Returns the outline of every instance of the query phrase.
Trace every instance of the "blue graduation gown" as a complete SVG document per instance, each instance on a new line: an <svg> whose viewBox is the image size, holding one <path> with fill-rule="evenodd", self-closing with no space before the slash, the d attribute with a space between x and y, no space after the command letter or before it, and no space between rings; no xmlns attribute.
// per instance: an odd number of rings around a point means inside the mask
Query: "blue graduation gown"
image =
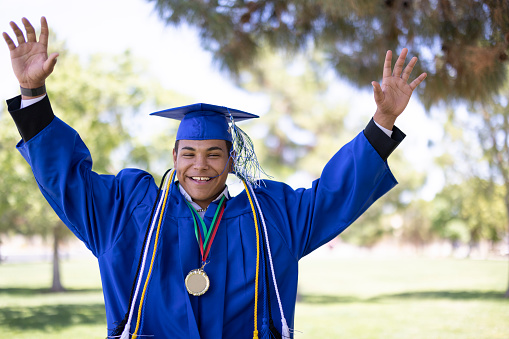
<svg viewBox="0 0 509 339"><path fill-rule="evenodd" d="M54 210L75 235L82 240L98 259L102 283L109 331L123 318L128 307L129 297L152 208L156 200L158 188L152 176L146 172L135 169L124 169L116 175L100 175L92 171L92 157L76 131L56 117L48 117L41 130L26 132L17 147L32 169L41 191ZM205 269L210 278L211 284L209 291L200 297L191 296L186 291L184 280L188 272L200 267L200 253L195 236L192 216L180 192L174 187L170 195L152 275L145 300L139 334L152 335L156 338L248 338L253 336L256 248L256 237L251 208L245 191L226 201L226 207L210 253L210 262ZM254 190L266 220L277 280L288 325L293 329L294 311L296 302L299 259L335 237L353 222L377 199L397 184L385 161L362 133L338 151L326 165L320 178L314 181L310 189L294 189L283 183L267 180ZM271 295L273 317L276 327L282 329L275 294L272 288ZM38 112L51 111L49 101L45 100L29 108ZM208 208L204 222L210 224L215 208ZM258 318L260 331L262 306ZM131 326L131 332L135 327L135 316Z"/></svg>

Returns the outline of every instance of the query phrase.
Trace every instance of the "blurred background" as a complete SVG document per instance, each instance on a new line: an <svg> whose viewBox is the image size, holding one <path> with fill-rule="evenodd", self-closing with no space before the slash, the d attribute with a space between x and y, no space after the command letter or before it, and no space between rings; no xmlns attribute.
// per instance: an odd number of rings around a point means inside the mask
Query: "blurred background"
<svg viewBox="0 0 509 339"><path fill-rule="evenodd" d="M60 52L56 69L46 84L55 114L78 130L94 156L94 171L114 174L126 166L146 169L158 179L172 165L171 152L176 124L147 114L165 108L201 102L232 107L262 116L256 121L240 125L253 139L259 160L268 175L296 187L309 187L330 157L365 127L376 109L370 81L381 81L384 54L389 48L397 55L404 46L419 60L411 79L425 71L429 77L420 85L397 124L408 136L388 160L400 185L377 202L341 236L302 260L295 326L296 338L509 338L509 80L509 2L501 0L432 0L214 1L141 0L72 2L60 0L1 0L0 5L0 30L14 36L8 22L27 17L38 31L43 14L51 27L50 50ZM0 115L0 336L22 338L100 338L106 335L105 312L96 260L67 230L40 195L28 165L14 148L20 137L3 104ZM19 95L19 85L12 72L8 49L4 43L0 56L0 90L4 100ZM229 182L234 193L242 190L234 178Z"/></svg>

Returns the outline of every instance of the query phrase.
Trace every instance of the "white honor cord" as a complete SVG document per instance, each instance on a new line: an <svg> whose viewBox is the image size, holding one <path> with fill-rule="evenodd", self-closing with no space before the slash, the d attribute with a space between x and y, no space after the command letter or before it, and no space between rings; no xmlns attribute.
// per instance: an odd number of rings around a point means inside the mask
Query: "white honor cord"
<svg viewBox="0 0 509 339"><path fill-rule="evenodd" d="M147 256L151 241L152 234L155 227L156 221L159 214L167 186L168 181L172 176L174 169L172 169L169 174L164 183L162 194L155 213L153 217L152 223L147 240L146 245L143 256L142 263L139 274L134 296L133 297L129 315L127 322L120 338L121 339L129 339L130 330L130 326L135 307L136 302L138 293L140 288L145 265Z"/></svg>
<svg viewBox="0 0 509 339"><path fill-rule="evenodd" d="M276 279L275 274L271 252L265 220L257 199L254 190L251 185L247 180L247 185L248 185L254 199L257 208L260 214L260 217L262 222L269 259L272 276L273 281L277 298L281 316L282 326L282 338L290 338L289 328L285 318L280 296Z"/></svg>

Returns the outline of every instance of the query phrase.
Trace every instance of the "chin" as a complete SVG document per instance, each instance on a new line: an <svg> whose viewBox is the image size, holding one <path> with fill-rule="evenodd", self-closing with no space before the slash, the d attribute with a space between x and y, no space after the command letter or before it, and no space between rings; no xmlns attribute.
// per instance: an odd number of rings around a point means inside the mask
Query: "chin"
<svg viewBox="0 0 509 339"><path fill-rule="evenodd" d="M191 192L193 193L189 193L189 194L193 200L194 201L204 201L213 200L213 199L215 195L213 194L205 194L198 192Z"/></svg>

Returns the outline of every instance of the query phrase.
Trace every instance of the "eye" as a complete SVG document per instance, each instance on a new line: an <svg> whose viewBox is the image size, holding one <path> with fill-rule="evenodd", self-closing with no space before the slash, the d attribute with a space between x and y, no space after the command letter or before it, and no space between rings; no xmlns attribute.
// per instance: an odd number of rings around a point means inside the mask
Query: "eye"
<svg viewBox="0 0 509 339"><path fill-rule="evenodd" d="M222 156L218 153L211 153L210 152L209 157L216 158Z"/></svg>

